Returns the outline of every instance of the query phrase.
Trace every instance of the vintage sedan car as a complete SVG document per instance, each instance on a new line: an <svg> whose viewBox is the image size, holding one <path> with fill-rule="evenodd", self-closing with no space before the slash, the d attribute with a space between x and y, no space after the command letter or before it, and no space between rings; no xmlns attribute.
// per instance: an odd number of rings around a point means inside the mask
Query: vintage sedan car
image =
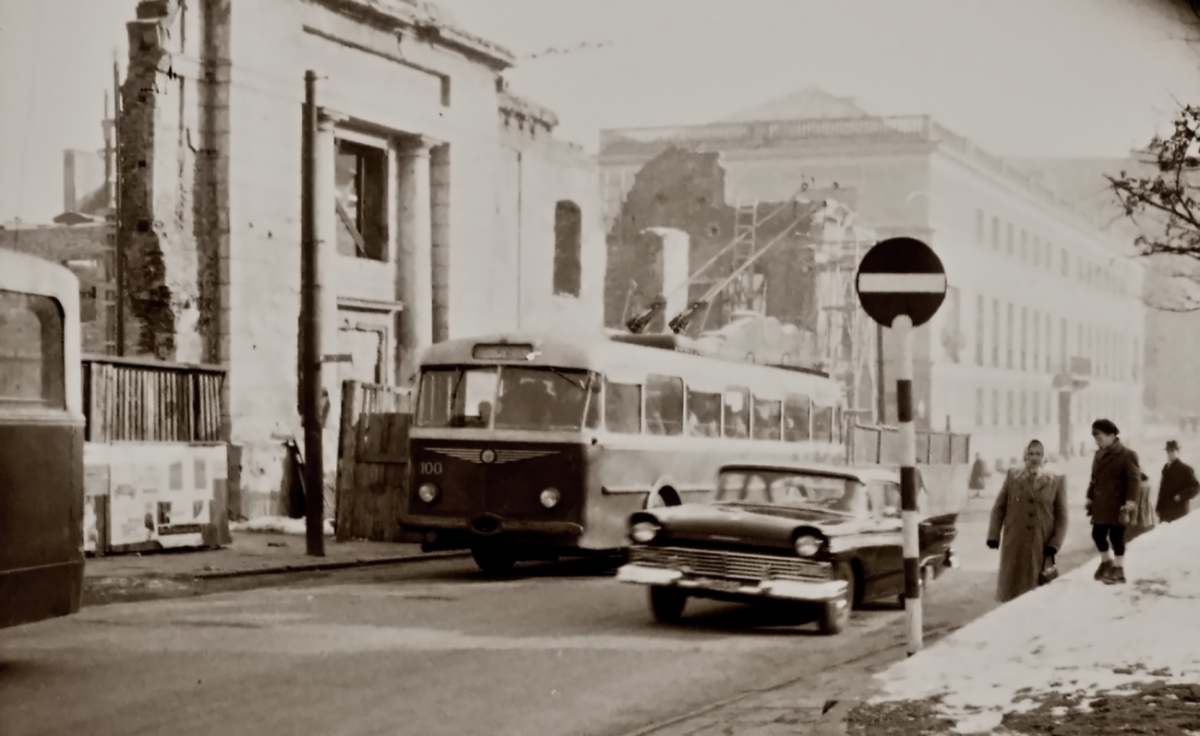
<svg viewBox="0 0 1200 736"><path fill-rule="evenodd" d="M649 586L650 609L659 622L678 621L690 596L734 601L773 600L816 606L821 632L834 635L846 628L851 610L865 602L891 597L903 601L904 583L899 470L880 466L858 468L808 465L736 465L720 468L715 501L649 509L631 515L629 526L630 544L628 562L618 570L618 581ZM956 513L923 519L919 528L922 583L957 565L951 545L956 535Z"/></svg>

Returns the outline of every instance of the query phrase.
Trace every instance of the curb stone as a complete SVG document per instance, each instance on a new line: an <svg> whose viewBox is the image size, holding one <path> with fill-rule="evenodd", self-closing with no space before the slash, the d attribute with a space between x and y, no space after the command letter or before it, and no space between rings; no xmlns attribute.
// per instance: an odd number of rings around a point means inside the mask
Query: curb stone
<svg viewBox="0 0 1200 736"><path fill-rule="evenodd" d="M453 550L442 552L432 552L419 555L407 555L376 558L362 558L351 560L279 565L268 567L226 571L199 572L189 576L194 579L203 580L283 574L287 573L321 571L418 562L433 560L456 559L470 556L470 552L466 551Z"/></svg>

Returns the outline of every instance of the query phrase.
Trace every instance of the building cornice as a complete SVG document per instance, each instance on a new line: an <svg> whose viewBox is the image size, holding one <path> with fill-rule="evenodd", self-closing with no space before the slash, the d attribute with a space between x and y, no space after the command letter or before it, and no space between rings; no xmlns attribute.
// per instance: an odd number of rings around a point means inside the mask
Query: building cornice
<svg viewBox="0 0 1200 736"><path fill-rule="evenodd" d="M308 0L314 3L339 13L403 35L410 34L421 40L455 50L497 71L509 68L515 64L516 58L510 51L500 45L465 31L455 26L446 15L431 3L405 0Z"/></svg>

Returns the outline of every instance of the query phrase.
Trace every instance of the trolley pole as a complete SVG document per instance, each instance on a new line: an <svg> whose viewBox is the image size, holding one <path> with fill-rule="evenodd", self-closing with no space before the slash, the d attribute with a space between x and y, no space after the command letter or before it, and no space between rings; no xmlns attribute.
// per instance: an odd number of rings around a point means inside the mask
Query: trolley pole
<svg viewBox="0 0 1200 736"><path fill-rule="evenodd" d="M923 644L918 495L916 468L916 442L912 383L914 368L913 329L930 321L941 306L947 289L947 278L941 261L928 245L914 238L898 237L880 242L867 253L860 265L856 280L856 287L863 310L880 325L888 325L895 332L900 349L896 366L897 410L901 448L899 475L901 484L901 525L905 589L904 596L908 633L907 655L917 654Z"/></svg>
<svg viewBox="0 0 1200 736"><path fill-rule="evenodd" d="M911 316L901 315L895 318L892 327L897 336L900 347L897 369L897 407L899 434L901 441L901 465L900 469L903 561L905 585L905 609L908 634L907 654L911 656L921 649L923 642L923 613L921 599L921 584L916 471L916 439L913 412L912 376L913 372L913 326Z"/></svg>
<svg viewBox="0 0 1200 736"><path fill-rule="evenodd" d="M324 557L323 515L324 487L322 405L322 284L319 234L317 230L317 208L328 203L318 202L315 195L317 190L317 74L310 69L305 75L305 97L302 172L302 218L301 223L303 271L302 306L304 314L301 351L302 359L302 404L304 435L304 476L307 555Z"/></svg>

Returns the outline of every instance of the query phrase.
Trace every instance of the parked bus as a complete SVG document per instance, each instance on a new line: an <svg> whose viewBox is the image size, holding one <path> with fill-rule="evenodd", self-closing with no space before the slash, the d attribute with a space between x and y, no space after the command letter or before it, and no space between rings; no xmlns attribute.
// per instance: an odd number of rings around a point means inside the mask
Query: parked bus
<svg viewBox="0 0 1200 736"><path fill-rule="evenodd" d="M840 386L822 373L724 360L683 351L680 340L664 340L658 348L647 345L663 335L577 341L532 334L507 334L437 343L422 355L414 421L410 431L409 487L400 523L407 530L423 533L425 549L470 547L478 566L488 573L508 570L518 559L545 559L617 550L626 546L626 522L631 513L644 508L700 500L714 491L716 471L723 463L769 459L845 462L846 451L841 435L843 405Z"/></svg>
<svg viewBox="0 0 1200 736"><path fill-rule="evenodd" d="M0 629L75 613L80 608L84 564L83 417L80 352L79 282L67 268L32 256L0 248Z"/></svg>

